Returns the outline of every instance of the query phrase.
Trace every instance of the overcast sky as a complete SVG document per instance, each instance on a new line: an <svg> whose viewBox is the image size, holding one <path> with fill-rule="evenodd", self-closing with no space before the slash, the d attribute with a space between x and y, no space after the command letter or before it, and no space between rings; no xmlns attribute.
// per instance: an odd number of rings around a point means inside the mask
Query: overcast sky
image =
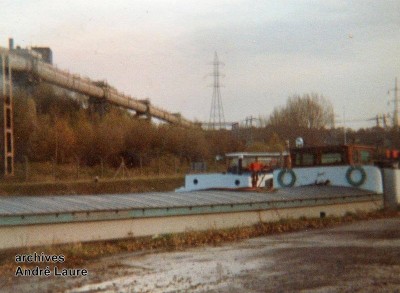
<svg viewBox="0 0 400 293"><path fill-rule="evenodd" d="M215 51L224 65L221 69L225 76L222 80L221 94L226 121L242 121L248 116L268 116L275 107L284 105L288 97L294 94L315 93L323 95L333 103L337 119L342 121L344 108L348 119L367 119L379 113L393 112L393 105L387 104L394 97L388 95L388 90L393 88L395 76L400 77L400 0L352 1L327 0L315 1L271 1L265 0L255 1L233 0L229 1L207 0L166 1L104 0L83 1L79 0L60 1L56 0L2 0L0 14L0 46L7 47L9 37L13 37L16 45L25 46L47 46L52 47L54 62L58 67L96 79L105 79L118 89L139 99L150 98L153 104L173 112L181 112L186 118L209 121L212 92L212 64ZM372 126L372 122L347 124L353 127Z"/></svg>

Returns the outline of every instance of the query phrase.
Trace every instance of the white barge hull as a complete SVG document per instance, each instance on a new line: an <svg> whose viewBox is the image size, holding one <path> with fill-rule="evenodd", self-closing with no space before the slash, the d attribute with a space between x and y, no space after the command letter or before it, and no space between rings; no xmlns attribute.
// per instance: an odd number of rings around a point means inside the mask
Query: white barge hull
<svg viewBox="0 0 400 293"><path fill-rule="evenodd" d="M381 194L383 190L382 174L380 169L375 166L360 166L356 167L348 165L343 166L334 166L308 167L288 169L278 169L273 172L273 182L274 188L296 187L319 184L325 184L333 186L355 187Z"/></svg>
<svg viewBox="0 0 400 293"><path fill-rule="evenodd" d="M210 174L190 174L185 176L185 186L176 190L178 192L184 192L201 190L216 189L231 189L252 188L252 181L250 173L239 174L223 173L212 173ZM260 174L257 184L257 187L265 187L266 181L272 180L273 176L271 172L266 174Z"/></svg>

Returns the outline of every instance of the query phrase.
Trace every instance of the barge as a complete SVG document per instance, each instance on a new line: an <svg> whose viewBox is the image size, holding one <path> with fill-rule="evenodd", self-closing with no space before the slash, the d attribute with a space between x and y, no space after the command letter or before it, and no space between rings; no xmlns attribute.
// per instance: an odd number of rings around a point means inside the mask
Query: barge
<svg viewBox="0 0 400 293"><path fill-rule="evenodd" d="M292 149L289 155L275 154L268 161L273 167L260 173L256 188L252 187L251 174L244 163L238 160L246 158L246 154L234 154L230 157L237 159L228 166L227 174L218 174L223 178L229 178L229 183L235 188L221 188L200 184L209 174L191 174L186 177L185 189L178 192L165 192L134 194L96 195L30 196L8 196L0 198L0 249L102 240L121 239L181 232L249 226L262 222L275 221L288 218L342 216L347 213L368 212L383 208L387 196L386 191L390 189L391 197L398 201L399 187L386 188L400 181L400 170L385 170L382 176L382 170L373 165L373 150L360 146L336 146L334 147L302 148ZM193 191L189 182L193 184L195 188L206 186ZM273 188L266 186L268 181L273 183ZM235 184L233 180L241 180L240 184ZM282 166L284 157L287 164ZM193 183L198 178L198 184Z"/></svg>

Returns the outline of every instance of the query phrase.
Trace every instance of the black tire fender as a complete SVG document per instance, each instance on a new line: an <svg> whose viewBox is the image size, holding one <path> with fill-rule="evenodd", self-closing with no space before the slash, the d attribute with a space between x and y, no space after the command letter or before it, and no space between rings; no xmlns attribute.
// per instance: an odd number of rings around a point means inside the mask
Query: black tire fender
<svg viewBox="0 0 400 293"><path fill-rule="evenodd" d="M283 169L278 173L277 180L280 186L285 187L291 187L295 184L296 180L297 179L295 174L293 170L291 169ZM291 178L290 182L286 184L283 181L283 177L286 175L284 174L288 174L292 177Z"/></svg>
<svg viewBox="0 0 400 293"><path fill-rule="evenodd" d="M365 181L367 177L366 173L363 167L361 166L352 166L348 168L346 172L346 179L349 184L355 187L361 186ZM353 172L360 172L361 176L361 178L357 181L353 180L352 176Z"/></svg>

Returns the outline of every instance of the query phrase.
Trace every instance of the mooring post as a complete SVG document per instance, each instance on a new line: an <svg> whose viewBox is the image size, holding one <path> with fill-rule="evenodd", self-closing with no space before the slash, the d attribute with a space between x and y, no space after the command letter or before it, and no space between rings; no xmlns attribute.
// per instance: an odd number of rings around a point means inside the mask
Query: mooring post
<svg viewBox="0 0 400 293"><path fill-rule="evenodd" d="M384 193L384 208L386 209L393 210L397 210L400 204L400 171L399 169L395 169L383 168L382 171L383 184L384 188L383 187Z"/></svg>

